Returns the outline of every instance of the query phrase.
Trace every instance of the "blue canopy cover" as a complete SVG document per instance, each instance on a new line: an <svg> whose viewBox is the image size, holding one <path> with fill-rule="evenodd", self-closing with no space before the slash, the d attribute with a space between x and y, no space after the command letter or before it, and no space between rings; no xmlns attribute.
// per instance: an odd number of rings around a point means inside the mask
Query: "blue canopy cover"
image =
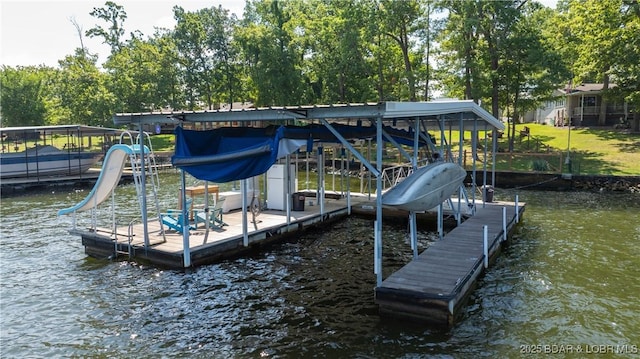
<svg viewBox="0 0 640 359"><path fill-rule="evenodd" d="M236 127L232 128L221 128L203 131L186 130L178 126L175 131L176 137L175 153L172 157L172 164L184 170L196 178L213 182L221 183L248 178L264 173L280 158L296 151L306 145L307 151L311 151L314 141L329 142L340 142L326 127L319 125L301 127L291 126L272 126L265 128ZM371 138L376 136L376 129L372 126L353 126L334 124L334 128L345 138ZM413 137L412 130L399 130L385 125L384 129L399 143L407 145L413 145ZM419 146L427 146L425 140L420 140Z"/></svg>

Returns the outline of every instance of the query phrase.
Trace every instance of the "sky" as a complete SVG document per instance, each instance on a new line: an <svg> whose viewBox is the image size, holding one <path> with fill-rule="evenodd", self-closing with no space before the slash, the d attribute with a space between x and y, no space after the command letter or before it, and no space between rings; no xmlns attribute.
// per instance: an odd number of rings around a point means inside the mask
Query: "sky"
<svg viewBox="0 0 640 359"><path fill-rule="evenodd" d="M71 19L75 19L84 32L97 25L105 26L106 23L89 15L94 8L102 8L107 0L98 1L90 0L79 1L31 0L0 0L0 65L15 66L44 65L58 67L58 60L74 53L75 49L80 47L80 39ZM124 26L126 32L125 39L129 39L129 33L136 30L141 31L145 37L153 35L155 27L173 28L175 22L172 9L175 5L181 5L187 12L219 5L241 18L244 8L245 0L212 0L208 1L196 0L111 0L124 7L127 16ZM99 54L98 64L103 64L110 51L108 46L102 43L101 39L83 36L83 42L90 52Z"/></svg>
<svg viewBox="0 0 640 359"><path fill-rule="evenodd" d="M106 1L83 0L67 1L43 0L0 0L0 65L15 66L43 65L57 67L59 60L74 53L75 49L80 47L80 39L77 31L71 20L75 19L84 32L97 25L106 26L104 22L88 15L95 8L103 8ZM172 9L177 3L187 11L191 11L219 5L241 18L244 8L245 0L212 0L208 1L196 0L111 0L124 7L127 17L124 24L126 32L125 38L129 39L129 33L138 29L145 36L152 36L155 27L173 28L175 22ZM110 50L99 38L91 38L84 36L83 41L88 50L99 55L98 65L105 62ZM555 7L557 0L538 0L547 6Z"/></svg>

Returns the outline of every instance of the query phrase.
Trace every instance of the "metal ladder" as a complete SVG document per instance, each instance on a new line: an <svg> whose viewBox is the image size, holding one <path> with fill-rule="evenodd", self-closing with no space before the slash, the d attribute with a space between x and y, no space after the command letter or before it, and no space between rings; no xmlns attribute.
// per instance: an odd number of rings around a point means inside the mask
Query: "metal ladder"
<svg viewBox="0 0 640 359"><path fill-rule="evenodd" d="M147 219L157 220L160 229L149 233L149 235L153 233L159 233L162 237L162 242L166 242L165 232L161 220L161 213L158 195L159 185L159 180L158 169L154 154L152 145L149 134L145 132L141 132L136 136L135 141L129 132L121 133L120 142L123 143L123 136L128 135L131 143L139 146L138 150L134 151L130 155L130 162L139 205L142 214L143 211L147 213ZM150 150L147 154L143 149L144 156L144 160L140 156L139 149L145 146ZM142 176L143 170L145 174L145 184L143 189ZM131 245L132 238L129 238L129 245Z"/></svg>

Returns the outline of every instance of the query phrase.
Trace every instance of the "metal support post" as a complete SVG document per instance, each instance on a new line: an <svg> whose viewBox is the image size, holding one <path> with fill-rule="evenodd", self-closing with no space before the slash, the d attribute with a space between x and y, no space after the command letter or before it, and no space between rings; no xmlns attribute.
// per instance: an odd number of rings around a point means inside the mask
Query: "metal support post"
<svg viewBox="0 0 640 359"><path fill-rule="evenodd" d="M417 242L417 225L416 212L411 210L409 219L410 229L410 235L411 247L413 254L413 259L417 259L418 255Z"/></svg>
<svg viewBox="0 0 640 359"><path fill-rule="evenodd" d="M488 268L489 257L488 242L488 226L484 224L483 229L483 245L484 265L484 269Z"/></svg>
<svg viewBox="0 0 640 359"><path fill-rule="evenodd" d="M507 239L507 214L506 216L507 211L506 207L503 207L502 210L502 216L503 234L503 241L506 241Z"/></svg>
<svg viewBox="0 0 640 359"><path fill-rule="evenodd" d="M516 193L515 200L515 222L518 223L519 223L519 197Z"/></svg>

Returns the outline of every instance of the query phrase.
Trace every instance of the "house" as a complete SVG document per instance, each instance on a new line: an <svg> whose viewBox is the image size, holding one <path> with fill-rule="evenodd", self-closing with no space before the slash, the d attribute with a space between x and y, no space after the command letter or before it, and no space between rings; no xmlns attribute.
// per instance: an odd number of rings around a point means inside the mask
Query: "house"
<svg viewBox="0 0 640 359"><path fill-rule="evenodd" d="M566 121L564 120L568 118L566 107L566 98L565 93L560 90L554 90L552 96L552 100L545 101L540 107L533 111L528 111L523 117L524 123L530 123L532 122L556 126L564 126Z"/></svg>
<svg viewBox="0 0 640 359"><path fill-rule="evenodd" d="M599 83L584 83L577 86L554 90L553 95L553 100L547 101L539 108L535 112L530 112L525 115L525 122L531 122L542 123L557 126L569 125L569 119L572 126L597 126L602 124L606 126L613 126L618 124L631 118L630 112L631 108L625 103L621 104L610 100L606 101L606 111L604 114L603 122L599 121L601 107L603 102L603 84ZM615 87L615 84L609 84L609 88Z"/></svg>

